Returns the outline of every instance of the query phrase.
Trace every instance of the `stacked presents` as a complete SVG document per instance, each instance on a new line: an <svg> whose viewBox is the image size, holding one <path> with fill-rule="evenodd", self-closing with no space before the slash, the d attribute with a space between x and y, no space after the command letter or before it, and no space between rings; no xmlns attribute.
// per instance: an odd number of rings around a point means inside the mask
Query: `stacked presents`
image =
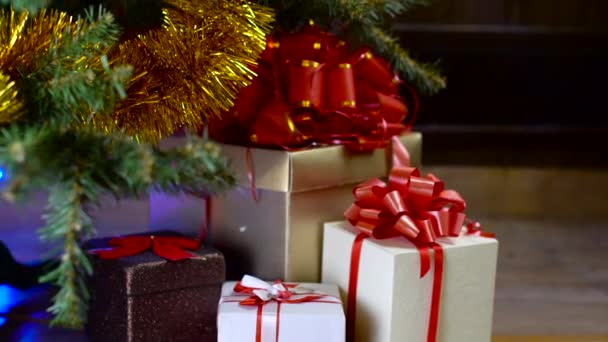
<svg viewBox="0 0 608 342"><path fill-rule="evenodd" d="M95 278L91 280L92 299L87 332L96 341L372 341L490 341L497 248L497 241L464 215L465 200L434 175L421 175L416 167L421 161L421 135L407 130L416 109L415 94L406 102L396 96L402 86L384 62L365 49L350 50L345 43L312 27L300 33L283 35L268 43L253 84L243 90L231 116L210 124L209 134L221 143L237 174L237 187L224 195L197 202L190 214L203 219L209 234L206 244L168 231L91 242L95 263ZM175 216L169 198L159 195L151 197L152 216ZM166 144L180 143L177 137Z"/></svg>

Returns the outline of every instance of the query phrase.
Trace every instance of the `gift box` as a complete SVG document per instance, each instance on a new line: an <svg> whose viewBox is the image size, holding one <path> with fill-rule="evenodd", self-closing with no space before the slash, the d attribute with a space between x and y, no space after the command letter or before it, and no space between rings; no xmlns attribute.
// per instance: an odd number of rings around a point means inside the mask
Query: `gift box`
<svg viewBox="0 0 608 342"><path fill-rule="evenodd" d="M322 233L323 223L343 218L343 209L352 201L352 189L354 185L370 177L385 177L390 169L390 148L361 153L350 152L343 146L333 146L291 151L285 151L229 145L222 145L222 152L229 158L236 173L237 187L220 196L213 198L210 210L210 238L214 246L223 252L226 258L228 270L228 279L235 280L241 278L243 274L255 274L266 279L284 279L288 281L318 282L320 278ZM187 227L193 232L198 230L205 215L205 206L201 199L172 198L163 194L151 194L150 199L151 228L156 229L168 228L168 224L178 224L182 227ZM412 164L418 165L421 159L422 135L414 132L401 135L400 139L410 150ZM168 146L179 143L178 139L163 142Z"/></svg>
<svg viewBox="0 0 608 342"><path fill-rule="evenodd" d="M240 342L244 341L267 342L287 341L291 342L308 341L343 342L345 334L345 318L337 287L333 285L304 283L300 284L286 284L278 281L270 284L253 277L245 276L241 282L228 282L223 286L218 313L218 342Z"/></svg>
<svg viewBox="0 0 608 342"><path fill-rule="evenodd" d="M222 254L213 249L199 245L197 240L188 239L170 232L160 232L155 235L139 235L120 238L91 240L85 246L92 250L92 259L94 271L89 287L91 298L87 327L87 335L94 341L216 341L216 326L217 302L220 297L221 286L225 279L225 266Z"/></svg>
<svg viewBox="0 0 608 342"><path fill-rule="evenodd" d="M356 321L351 323L354 327L354 341L396 342L401 341L427 341L436 267L434 250L429 251L433 262L424 277L420 277L421 260L418 249L413 243L401 236L381 240L365 239L362 244L356 284ZM489 342L491 338L495 278L498 244L496 239L471 235L456 237L444 237L436 240L443 250L443 275L440 289L438 322L436 340L454 342ZM339 285L344 301L348 295L353 244L359 232L347 222L333 222L325 225L323 249L323 262L322 281Z"/></svg>

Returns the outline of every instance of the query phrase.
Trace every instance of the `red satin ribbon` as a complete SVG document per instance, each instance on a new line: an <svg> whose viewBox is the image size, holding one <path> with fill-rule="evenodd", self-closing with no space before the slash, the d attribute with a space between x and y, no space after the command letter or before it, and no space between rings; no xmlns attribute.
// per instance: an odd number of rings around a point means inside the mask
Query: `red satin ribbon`
<svg viewBox="0 0 608 342"><path fill-rule="evenodd" d="M378 179L372 179L354 188L353 192L356 200L345 212L345 216L353 226L360 231L352 244L347 312L347 342L354 341L356 314L356 301L359 267L363 241L369 237L380 239L402 236L414 243L420 254L420 278L424 277L430 269L431 265L430 249L434 251L435 270L434 274L429 323L427 337L427 342L435 342L437 333L444 262L444 256L442 246L435 242L437 237L448 236L459 237L466 218L463 212L466 206L464 199L454 190L445 190L444 183L432 174L421 177L417 169L409 167L409 153L397 138L393 137L393 167L390 173L388 184ZM488 237L494 237L492 233L482 232L480 224L469 220L464 234Z"/></svg>
<svg viewBox="0 0 608 342"><path fill-rule="evenodd" d="M386 144L387 138L408 129L413 122L418 106L418 98L413 88L407 85L403 86L410 94L412 105L409 110L398 95L400 85L404 83L391 71L387 62L375 56L366 48L360 48L350 52L349 45L334 36L320 31L318 27L311 25L296 33L285 33L267 40L267 47L258 63L258 77L253 80L252 84L241 91L231 114L210 122L209 131L212 138L222 142L245 145L276 147L289 149L305 147L314 144L342 144L353 150L370 150Z"/></svg>
<svg viewBox="0 0 608 342"><path fill-rule="evenodd" d="M244 286L240 282L236 282L233 292L239 294L244 295L245 298L237 300L222 300L222 302L237 302L241 305L250 306L257 306L256 319L256 333L255 342L262 342L262 329L263 309L264 305L273 302L277 302L277 309L275 314L276 320L275 341L279 342L280 314L281 304L321 303L336 304L341 304L337 301L324 300L324 298L332 296L317 294L302 294L305 296L295 299L289 299L294 295L289 291L282 291L278 297L265 301L261 299L256 295L252 295L254 290L262 290ZM295 288L298 284L287 284L278 280L274 283L280 283L288 289L291 288Z"/></svg>
<svg viewBox="0 0 608 342"><path fill-rule="evenodd" d="M102 259L115 259L140 254L146 251L151 250L158 256L171 261L176 261L194 257L191 253L186 252L185 250L195 250L199 248L200 244L199 240L182 237L158 236L151 235L147 236L132 236L112 238L107 244L114 248L90 250L90 252L97 255Z"/></svg>

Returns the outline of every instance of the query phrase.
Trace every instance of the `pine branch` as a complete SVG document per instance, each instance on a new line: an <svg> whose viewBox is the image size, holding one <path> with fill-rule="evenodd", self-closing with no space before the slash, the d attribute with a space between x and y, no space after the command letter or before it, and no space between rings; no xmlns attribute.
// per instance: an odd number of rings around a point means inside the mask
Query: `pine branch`
<svg viewBox="0 0 608 342"><path fill-rule="evenodd" d="M176 193L183 192L200 196L212 193L217 193L225 190L233 185L235 180L227 162L221 155L218 145L209 141L193 136L189 136L187 143L166 152L155 148L154 153L155 165L152 176L156 189L169 193Z"/></svg>
<svg viewBox="0 0 608 342"><path fill-rule="evenodd" d="M401 47L397 38L391 36L381 29L375 26L363 26L362 30L373 50L379 54L388 58L392 66L409 82L421 93L425 95L432 95L446 87L446 80L433 64L419 63L410 56L408 51Z"/></svg>
<svg viewBox="0 0 608 342"><path fill-rule="evenodd" d="M49 243L63 245L63 253L60 258L59 265L53 270L40 278L40 282L50 283L60 288L58 292L53 298L53 305L46 310L54 315L51 325L80 329L84 327L89 297L85 282L86 276L92 275L92 267L85 253L80 247L80 243L83 238L90 237L93 231L92 220L83 209L84 204L87 200L86 192L78 179L74 179L51 187L46 214L43 217L47 223L45 227L40 230L40 235L43 240Z"/></svg>
<svg viewBox="0 0 608 342"><path fill-rule="evenodd" d="M429 0L378 0L374 1L366 0L352 0L348 1L334 0L328 1L330 9L330 15L341 19L342 22L347 25L353 24L368 25L381 25L387 16L394 17L404 13L413 7L428 4Z"/></svg>
<svg viewBox="0 0 608 342"><path fill-rule="evenodd" d="M51 0L1 0L0 3L3 5L11 5L15 9L20 11L24 10L33 13L35 13L42 9L46 7L50 4Z"/></svg>
<svg viewBox="0 0 608 342"><path fill-rule="evenodd" d="M54 125L62 126L74 124L79 125L88 123L94 115L104 115L110 113L118 100L127 97L124 87L133 70L130 66L118 65L111 67L105 54L119 39L120 31L111 13L100 9L96 16L90 9L87 13L85 19L79 19L75 25L67 26L56 42L53 43L37 65L37 69L25 76L22 82L22 88L25 89L26 103L30 105L29 115L25 118L31 122L48 122Z"/></svg>

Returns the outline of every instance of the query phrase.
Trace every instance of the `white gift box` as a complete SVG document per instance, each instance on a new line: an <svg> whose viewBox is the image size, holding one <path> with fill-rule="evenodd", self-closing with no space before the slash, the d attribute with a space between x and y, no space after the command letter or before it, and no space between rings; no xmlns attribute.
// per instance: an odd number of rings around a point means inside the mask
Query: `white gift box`
<svg viewBox="0 0 608 342"><path fill-rule="evenodd" d="M364 239L361 252L356 297L355 342L395 342L399 341L420 342L427 341L435 264L433 260L430 272L420 279L420 256L415 246L403 237L382 240ZM444 250L444 262L437 336L437 341L450 342L491 342L492 320L498 243L496 239L462 234L459 238L442 237L437 240ZM348 289L352 245L359 232L347 222L333 222L325 224L324 230L322 282L338 284L345 303Z"/></svg>
<svg viewBox="0 0 608 342"><path fill-rule="evenodd" d="M218 342L301 342L319 341L328 342L343 342L345 338L345 318L337 286L325 284L302 283L297 285L328 295L315 302L293 303L282 302L279 310L279 303L273 300L263 305L242 305L238 303L251 295L233 292L236 282L226 282L223 286L218 312ZM301 298L306 295L293 295L293 299ZM258 331L260 332L260 340L255 339ZM258 310L261 310L258 318Z"/></svg>

